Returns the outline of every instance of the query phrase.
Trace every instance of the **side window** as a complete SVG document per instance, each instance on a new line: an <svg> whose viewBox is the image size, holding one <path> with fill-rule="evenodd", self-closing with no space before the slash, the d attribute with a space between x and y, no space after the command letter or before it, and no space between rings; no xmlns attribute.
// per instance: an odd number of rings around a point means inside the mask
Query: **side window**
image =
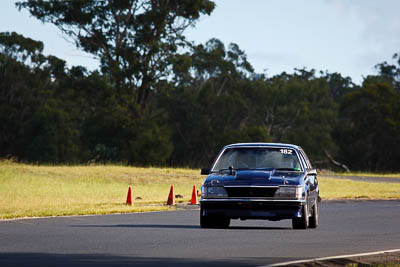
<svg viewBox="0 0 400 267"><path fill-rule="evenodd" d="M305 160L306 164L308 169L312 169L313 167L310 161L307 156L303 150L300 150L301 154Z"/></svg>
<svg viewBox="0 0 400 267"><path fill-rule="evenodd" d="M305 165L306 169L310 168L309 167L307 161L305 159L303 154L301 153L299 153L299 156L301 160Z"/></svg>

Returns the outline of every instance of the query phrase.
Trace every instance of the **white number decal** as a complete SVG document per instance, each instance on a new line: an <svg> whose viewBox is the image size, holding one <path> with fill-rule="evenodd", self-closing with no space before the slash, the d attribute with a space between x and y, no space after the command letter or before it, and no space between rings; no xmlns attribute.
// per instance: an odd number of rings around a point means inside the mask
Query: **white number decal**
<svg viewBox="0 0 400 267"><path fill-rule="evenodd" d="M281 154L285 154L292 155L292 150L288 149L282 149L280 150Z"/></svg>

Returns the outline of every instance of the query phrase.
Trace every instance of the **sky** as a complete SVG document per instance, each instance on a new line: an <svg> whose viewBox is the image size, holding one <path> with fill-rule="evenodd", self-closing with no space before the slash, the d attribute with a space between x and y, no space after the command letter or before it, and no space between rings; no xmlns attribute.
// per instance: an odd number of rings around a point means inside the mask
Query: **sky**
<svg viewBox="0 0 400 267"><path fill-rule="evenodd" d="M236 0L215 0L216 7L211 16L201 16L195 27L186 30L186 38L198 44L215 37L220 40L227 46L231 43L236 43L247 55L248 60L253 66L257 73L263 73L270 77L283 72L292 73L295 68L305 68L319 71L338 72L345 76L351 77L354 82L359 84L366 75L377 74L373 66L384 61L393 64L392 55L400 51L400 1L396 0ZM43 24L38 20L30 16L26 10L18 11L13 0L0 0L0 32L13 31L44 43L44 54L50 54L66 60L69 66L82 65L91 70L98 68L98 61L90 55L77 50L71 40L67 40L56 27L50 24Z"/></svg>

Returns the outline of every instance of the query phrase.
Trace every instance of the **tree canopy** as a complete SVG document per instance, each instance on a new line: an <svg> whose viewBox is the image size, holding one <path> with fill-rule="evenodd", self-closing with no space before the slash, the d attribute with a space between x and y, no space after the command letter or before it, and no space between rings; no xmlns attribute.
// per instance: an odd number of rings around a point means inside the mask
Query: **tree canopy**
<svg viewBox="0 0 400 267"><path fill-rule="evenodd" d="M16 3L19 9L25 8L35 17L44 22L49 22L55 25L65 34L74 40L77 47L99 58L101 63L101 71L105 74L109 74L118 93L123 97L132 96L137 104L144 110L148 104L150 92L156 90L159 80L168 77L171 73L170 57L176 54L179 48L186 46L183 31L188 27L193 25L200 15L211 13L215 5L211 0L171 1L145 0L108 0L100 1L94 0L62 1L54 0L48 1L30 0Z"/></svg>
<svg viewBox="0 0 400 267"><path fill-rule="evenodd" d="M199 16L212 13L215 3L204 0L157 1L153 0L123 1L49 1L29 0L16 4L20 8L26 8L31 14L44 22L52 23L73 40L79 48L100 59L101 67L91 72L80 66L68 67L63 59L43 54L43 43L12 32L0 32L0 157L12 157L22 161L45 163L96 163L114 162L138 165L160 165L202 167L210 165L219 149L225 145L237 142L285 142L301 145L318 168L339 168L331 163L333 158L353 170L384 171L399 171L400 145L400 60L398 53L393 56L394 63L383 62L376 65L376 75L366 76L359 86L339 73L319 72L305 68L294 70L293 74L283 73L270 77L255 72L244 51L235 42L227 45L215 37L202 44L194 44L184 39L183 31L196 22Z"/></svg>

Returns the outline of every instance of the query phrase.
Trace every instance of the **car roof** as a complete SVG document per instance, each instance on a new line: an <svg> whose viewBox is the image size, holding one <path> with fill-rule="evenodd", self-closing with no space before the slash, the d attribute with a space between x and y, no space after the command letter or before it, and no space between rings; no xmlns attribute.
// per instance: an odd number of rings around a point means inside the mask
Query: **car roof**
<svg viewBox="0 0 400 267"><path fill-rule="evenodd" d="M245 147L284 147L293 149L297 149L298 150L302 148L298 146L297 145L281 143L234 143L236 144L231 144L224 147L224 149L226 148Z"/></svg>

